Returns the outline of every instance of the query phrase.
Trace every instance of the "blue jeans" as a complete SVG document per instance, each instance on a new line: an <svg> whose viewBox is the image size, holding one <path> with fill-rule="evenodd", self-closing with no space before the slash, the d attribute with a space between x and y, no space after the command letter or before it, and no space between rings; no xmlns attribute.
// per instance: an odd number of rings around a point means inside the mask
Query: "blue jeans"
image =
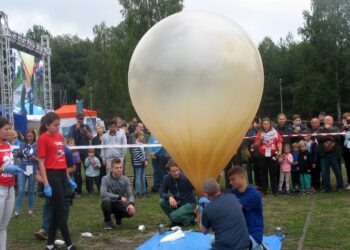
<svg viewBox="0 0 350 250"><path fill-rule="evenodd" d="M157 158L156 159L152 159L153 173L153 189L159 189L161 186L163 182L164 177L166 174L166 170L165 168L169 158L164 156L157 156Z"/></svg>
<svg viewBox="0 0 350 250"><path fill-rule="evenodd" d="M337 153L333 153L320 157L320 162L322 174L322 187L324 190L329 191L330 189L330 169L331 167L335 175L337 184L336 187L338 189L343 189L343 182L341 170L336 154Z"/></svg>
<svg viewBox="0 0 350 250"><path fill-rule="evenodd" d="M146 175L145 168L143 167L135 167L135 188L136 194L142 194L147 193L146 184Z"/></svg>
<svg viewBox="0 0 350 250"><path fill-rule="evenodd" d="M49 227L52 214L52 205L49 198L48 200L46 197L46 201L43 207L42 220L42 224L41 228L45 231L44 232L48 234L49 230ZM65 204L65 219L67 222L68 223L69 214L70 210L70 205L71 207L72 203L71 199L67 199L66 197Z"/></svg>
<svg viewBox="0 0 350 250"><path fill-rule="evenodd" d="M23 173L19 173L17 178L18 188L18 194L16 200L15 206L15 210L18 214L21 210L22 208L23 198L24 194L25 196L25 192L27 181L28 183L28 208L29 210L33 210L35 198L35 185L36 181L34 173L28 176Z"/></svg>

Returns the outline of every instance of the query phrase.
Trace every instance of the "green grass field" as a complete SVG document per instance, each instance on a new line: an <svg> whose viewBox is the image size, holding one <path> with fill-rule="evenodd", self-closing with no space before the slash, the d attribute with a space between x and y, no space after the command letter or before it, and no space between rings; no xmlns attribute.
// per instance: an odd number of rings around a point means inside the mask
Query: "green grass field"
<svg viewBox="0 0 350 250"><path fill-rule="evenodd" d="M273 234L276 227L281 226L287 236L283 242L283 249L297 250L298 243L303 233L304 225L309 212L310 218L303 244L303 249L350 249L350 192L338 193L334 192L326 194L317 193L312 195L278 196L267 195L263 199L265 219L265 234ZM158 230L157 223L169 224L168 220L161 210L158 204L160 194L153 194L148 198L143 198L136 201L137 214L133 218L124 220L121 228L105 232L103 228L103 218L100 206L100 200L99 195L89 196L85 194L75 200L71 211L69 224L73 240L79 249L89 249L94 250L105 249L133 249L152 236ZM44 199L38 197L33 217L28 217L25 208L19 217L11 220L8 230L8 249L15 250L26 249L44 249L45 243L34 238L33 233L39 229L41 224L41 213ZM90 232L96 237L90 238L84 238L79 234L83 232ZM142 224L147 228L143 233L139 232L137 227ZM132 170L128 164L126 174L131 176ZM189 229L198 230L194 227Z"/></svg>

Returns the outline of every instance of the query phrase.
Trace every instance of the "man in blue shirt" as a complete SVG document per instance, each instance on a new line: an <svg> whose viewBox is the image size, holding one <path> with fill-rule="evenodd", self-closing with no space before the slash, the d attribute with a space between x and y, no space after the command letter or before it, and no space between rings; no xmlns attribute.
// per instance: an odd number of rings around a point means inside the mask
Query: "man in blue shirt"
<svg viewBox="0 0 350 250"><path fill-rule="evenodd" d="M150 150L150 156L152 160L153 172L153 183L152 192L158 192L158 191L161 187L164 177L166 174L166 165L169 160L168 154L167 153L164 148L165 147L151 147ZM150 135L148 143L151 144L159 144L160 142L155 138L153 134L151 135Z"/></svg>
<svg viewBox="0 0 350 250"><path fill-rule="evenodd" d="M181 172L179 167L174 160L170 160L167 165L168 174L164 178L163 183L161 189L160 198L161 196L160 205L163 210L170 219L172 223L172 226L179 225L188 225L193 222L194 218L194 210L196 206L196 200L194 194L194 189L192 185L185 175Z"/></svg>
<svg viewBox="0 0 350 250"><path fill-rule="evenodd" d="M210 202L203 210L202 217L197 213L197 217L200 229L202 233L207 234L210 228L215 232L215 241L212 246L212 249L217 250L243 250L249 249L250 243L249 235L243 214L238 200L233 194L227 193L221 193L219 183L214 179L208 179L202 183L202 191L204 195Z"/></svg>
<svg viewBox="0 0 350 250"><path fill-rule="evenodd" d="M252 243L252 250L258 250L263 249L262 243L263 237L264 224L263 213L263 208L262 204L261 193L255 189L253 185L248 184L245 169L240 166L234 166L229 172L229 178L231 186L232 186L231 193L235 194L239 201L241 205L242 210L245 217L248 229Z"/></svg>

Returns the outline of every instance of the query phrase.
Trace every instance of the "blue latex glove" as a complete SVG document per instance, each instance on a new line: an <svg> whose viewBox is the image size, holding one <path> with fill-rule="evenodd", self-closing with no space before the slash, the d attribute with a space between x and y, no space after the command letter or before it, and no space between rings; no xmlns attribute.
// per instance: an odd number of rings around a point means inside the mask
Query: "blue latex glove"
<svg viewBox="0 0 350 250"><path fill-rule="evenodd" d="M44 185L44 193L46 197L51 198L52 196L52 190L50 185L48 184L46 185Z"/></svg>
<svg viewBox="0 0 350 250"><path fill-rule="evenodd" d="M10 174L17 174L25 172L22 170L24 169L22 169L16 165L8 164L9 165L5 165L4 168L4 172Z"/></svg>
<svg viewBox="0 0 350 250"><path fill-rule="evenodd" d="M77 187L77 184L71 179L69 179L68 182L69 184L72 188L74 191Z"/></svg>
<svg viewBox="0 0 350 250"><path fill-rule="evenodd" d="M205 197L201 197L198 201L199 206L199 210L201 214L203 212L203 208L208 204L211 202Z"/></svg>

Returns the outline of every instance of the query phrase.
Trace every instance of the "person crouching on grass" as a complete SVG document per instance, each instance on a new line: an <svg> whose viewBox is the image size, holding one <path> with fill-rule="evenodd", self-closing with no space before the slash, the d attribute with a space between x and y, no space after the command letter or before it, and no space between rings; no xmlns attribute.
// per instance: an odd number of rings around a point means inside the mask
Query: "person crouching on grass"
<svg viewBox="0 0 350 250"><path fill-rule="evenodd" d="M52 208L52 214L50 222L48 238L46 250L56 249L54 245L57 229L61 231L62 235L67 247L67 250L74 250L77 248L72 244L66 219L65 206L65 189L68 184L74 189L78 188L76 184L73 180L71 180L67 170L64 147L64 141L63 137L59 132L60 118L55 112L49 112L42 118L41 123L38 142L38 155L40 172L42 176L44 184L44 192L46 197L51 198Z"/></svg>
<svg viewBox="0 0 350 250"><path fill-rule="evenodd" d="M171 226L184 225L189 225L194 222L194 210L196 206L196 200L194 194L194 189L192 184L187 178L181 171L178 165L174 160L170 160L167 164L166 169L167 167L168 174L164 176L163 183L161 187L160 198L160 205L163 210L171 221Z"/></svg>
<svg viewBox="0 0 350 250"><path fill-rule="evenodd" d="M260 192L256 190L254 186L248 183L245 168L239 166L235 166L230 169L228 174L229 176L230 183L233 188L229 191L237 197L241 205L242 210L244 215L251 241L252 245L250 249L255 250L259 250L263 249L262 241L263 241L264 222L263 213L263 208L261 196Z"/></svg>
<svg viewBox="0 0 350 250"><path fill-rule="evenodd" d="M120 226L122 222L122 218L127 217L132 217L136 213L134 202L134 198L131 186L128 178L122 174L123 172L123 165L122 161L118 158L112 160L111 165L111 171L107 175L102 178L102 182L100 190L100 194L102 199L101 208L103 212L105 225L105 230L111 230L113 225L111 215L114 214L116 221L116 226Z"/></svg>

